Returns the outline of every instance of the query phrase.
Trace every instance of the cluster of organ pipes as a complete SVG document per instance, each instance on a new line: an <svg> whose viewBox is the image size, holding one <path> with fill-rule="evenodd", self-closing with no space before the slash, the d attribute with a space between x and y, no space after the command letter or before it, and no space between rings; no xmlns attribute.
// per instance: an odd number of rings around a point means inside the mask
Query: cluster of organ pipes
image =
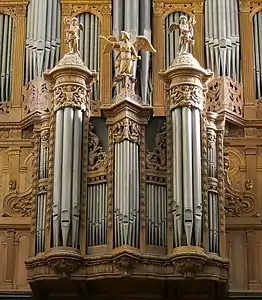
<svg viewBox="0 0 262 300"><path fill-rule="evenodd" d="M182 107L178 107L171 111L172 124L173 142L173 193L174 201L173 206L174 242L174 246L190 245L201 246L202 240L202 209L201 156L201 135L200 124L201 120L200 115L201 111L197 108Z"/></svg>
<svg viewBox="0 0 262 300"><path fill-rule="evenodd" d="M115 163L114 182L114 241L115 248L122 245L129 245L135 247L139 247L139 234L140 230L139 225L140 224L139 220L140 196L139 163L139 145L128 140L125 140L115 143L114 159Z"/></svg>

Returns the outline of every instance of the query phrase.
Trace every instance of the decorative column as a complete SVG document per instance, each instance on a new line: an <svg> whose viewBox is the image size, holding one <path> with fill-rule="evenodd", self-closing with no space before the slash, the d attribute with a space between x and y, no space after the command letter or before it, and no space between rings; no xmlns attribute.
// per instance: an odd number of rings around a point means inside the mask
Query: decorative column
<svg viewBox="0 0 262 300"><path fill-rule="evenodd" d="M49 177L52 177L52 188L49 192L47 207L47 214L50 210L50 205L52 205L52 247L65 246L69 246L76 249L80 248L79 238L81 194L86 196L86 184L81 184L82 160L87 161L84 158L82 149L86 142L88 130L88 121L90 114L90 106L89 95L91 83L96 78L97 73L90 71L84 64L79 55L78 46L78 32L81 26L72 19L67 21L68 26L67 31L67 35L70 48L70 52L63 57L55 68L44 74L44 78L53 86L53 100L51 112L50 154ZM50 228L48 217L46 226ZM70 35L73 30L75 35ZM50 231L45 234L50 235Z"/></svg>
<svg viewBox="0 0 262 300"><path fill-rule="evenodd" d="M203 131L205 119L205 112L204 107L205 99L204 94L205 84L212 78L213 74L210 70L203 69L198 62L190 53L181 52L166 71L159 73L161 79L169 85L167 95L168 99L169 113L168 120L171 124L172 141L167 152L172 153L172 171L170 183L172 192L170 201L173 208L173 248L184 246L190 246L203 247L203 230L202 226L203 222L202 207L208 206L202 201L206 198L203 197L206 187L204 175L206 166L204 156L202 159L202 152L206 144L202 142L206 135Z"/></svg>

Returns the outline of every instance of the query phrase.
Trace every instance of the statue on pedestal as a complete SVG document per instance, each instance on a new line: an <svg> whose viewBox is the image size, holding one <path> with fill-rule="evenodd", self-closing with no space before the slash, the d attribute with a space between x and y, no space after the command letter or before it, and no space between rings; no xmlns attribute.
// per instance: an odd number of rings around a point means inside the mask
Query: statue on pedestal
<svg viewBox="0 0 262 300"><path fill-rule="evenodd" d="M75 17L64 20L67 27L66 30L66 42L69 46L69 53L75 53L79 54L80 53L79 48L79 42L78 44L79 38L79 32L80 30L83 31L84 27L82 23L79 23L78 19Z"/></svg>
<svg viewBox="0 0 262 300"><path fill-rule="evenodd" d="M179 50L178 54L182 54L188 52L189 45L194 45L193 35L194 35L194 27L196 23L195 18L194 16L189 18L189 21L185 15L181 15L179 19L179 24L175 23L175 22L170 24L169 29L169 33L171 33L175 30L178 29L180 30L179 45Z"/></svg>
<svg viewBox="0 0 262 300"><path fill-rule="evenodd" d="M147 51L155 53L156 51L148 39L144 36L137 36L135 42L131 42L131 34L125 31L121 31L121 40L118 42L115 36L110 36L107 38L101 35L101 37L105 42L104 54L116 49L118 53L116 58L115 69L118 70L118 74L114 79L114 86L116 86L119 82L123 81L123 86L125 89L130 88L129 80L132 84L135 80L133 76L132 71L134 61L142 58L138 55L138 51L141 50Z"/></svg>

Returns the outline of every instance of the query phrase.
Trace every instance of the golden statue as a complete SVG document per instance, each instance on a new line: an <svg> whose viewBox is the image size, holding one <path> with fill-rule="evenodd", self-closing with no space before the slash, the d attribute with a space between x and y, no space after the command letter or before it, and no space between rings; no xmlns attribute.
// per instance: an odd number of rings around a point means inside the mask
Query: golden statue
<svg viewBox="0 0 262 300"><path fill-rule="evenodd" d="M178 29L180 30L179 43L179 54L186 53L188 52L188 46L190 45L194 45L194 40L192 39L194 34L194 30L193 27L194 27L196 23L195 18L194 16L189 18L189 21L185 15L181 15L179 19L179 24L175 23L170 24L169 29L169 33L171 33L175 30Z"/></svg>
<svg viewBox="0 0 262 300"><path fill-rule="evenodd" d="M133 43L130 41L131 37L130 33L121 30L121 40L118 42L115 36L110 36L107 38L101 35L101 37L105 42L104 53L111 52L113 50L117 50L117 55L115 61L115 69L118 70L118 74L114 79L114 87L121 81L125 81L123 87L126 88L130 87L128 81L134 82L135 79L132 74L133 63L137 60L142 58L138 55L138 51L141 50L147 51L155 53L156 51L148 39L144 36L137 36L135 42Z"/></svg>
<svg viewBox="0 0 262 300"><path fill-rule="evenodd" d="M83 31L84 27L82 23L80 23L76 17L75 17L64 20L67 28L66 29L66 42L69 46L69 53L75 53L79 54L80 53L79 48L79 42L78 44L79 38L79 32L80 30Z"/></svg>

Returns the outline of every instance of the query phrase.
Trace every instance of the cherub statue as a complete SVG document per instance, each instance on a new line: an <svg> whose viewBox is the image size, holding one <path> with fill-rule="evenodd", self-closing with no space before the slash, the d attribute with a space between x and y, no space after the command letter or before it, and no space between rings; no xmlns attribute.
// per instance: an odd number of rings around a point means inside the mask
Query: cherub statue
<svg viewBox="0 0 262 300"><path fill-rule="evenodd" d="M115 65L115 69L118 70L118 75L114 79L114 86L116 86L120 81L124 81L124 88L130 87L128 81L129 80L134 81L135 79L132 74L132 70L133 64L135 60L141 59L142 58L138 55L138 51L141 50L147 51L155 53L156 51L148 39L144 36L137 36L135 42L133 43L130 41L131 37L130 33L121 30L121 40L118 42L115 36L110 36L107 38L101 35L101 37L105 42L104 53L107 53L115 49L118 52L116 58Z"/></svg>
<svg viewBox="0 0 262 300"><path fill-rule="evenodd" d="M179 24L175 23L170 24L169 29L169 33L171 33L175 30L178 29L180 30L179 45L179 54L186 53L188 52L188 46L190 45L194 45L194 40L192 39L194 34L194 30L193 27L194 27L196 23L195 18L194 16L189 18L189 21L185 15L181 15L179 19Z"/></svg>
<svg viewBox="0 0 262 300"><path fill-rule="evenodd" d="M83 31L84 27L82 23L80 23L76 17L75 17L64 20L67 28L66 29L66 42L69 46L69 53L80 53L79 48L79 43L78 45L79 37L79 32L80 30Z"/></svg>

